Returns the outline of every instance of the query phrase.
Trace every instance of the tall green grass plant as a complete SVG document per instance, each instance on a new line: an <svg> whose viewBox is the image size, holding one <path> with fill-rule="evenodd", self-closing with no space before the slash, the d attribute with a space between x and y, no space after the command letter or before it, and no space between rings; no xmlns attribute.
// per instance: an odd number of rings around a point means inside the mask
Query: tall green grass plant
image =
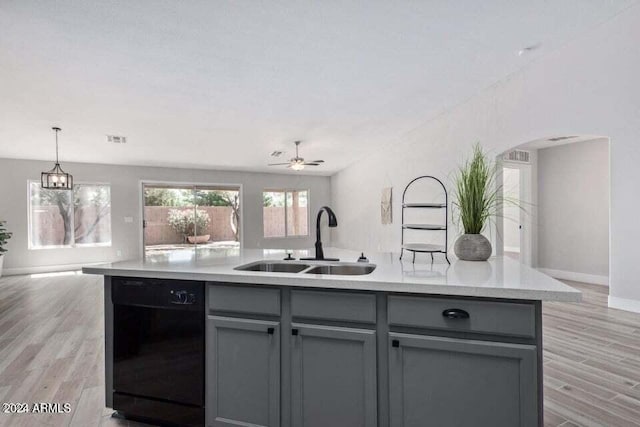
<svg viewBox="0 0 640 427"><path fill-rule="evenodd" d="M474 146L472 157L461 166L456 174L453 204L456 209L458 217L465 234L481 234L492 217L496 216L498 208L503 201L501 190L496 184L496 163L490 159L479 143Z"/></svg>

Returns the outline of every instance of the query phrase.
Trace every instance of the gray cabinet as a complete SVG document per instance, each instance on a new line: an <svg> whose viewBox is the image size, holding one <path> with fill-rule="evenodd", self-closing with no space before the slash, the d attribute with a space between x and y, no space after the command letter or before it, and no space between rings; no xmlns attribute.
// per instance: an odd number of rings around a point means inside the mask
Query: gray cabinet
<svg viewBox="0 0 640 427"><path fill-rule="evenodd" d="M540 306L528 303L462 298L372 294L367 292L297 289L217 284L209 287L207 338L206 426L211 427L249 426L254 427L414 427L447 426L535 427L541 425L543 417L538 393L541 382L540 349ZM465 310L467 317L448 317L443 314L453 309Z"/></svg>
<svg viewBox="0 0 640 427"><path fill-rule="evenodd" d="M207 394L206 398L207 422L208 427L236 426L241 425L278 427L280 423L280 335L279 322L212 316L208 316L207 333Z"/></svg>
<svg viewBox="0 0 640 427"><path fill-rule="evenodd" d="M401 427L448 426L453 427L476 426L509 427L530 427L538 425L537 402L537 355L536 346L396 333L389 333L389 369L390 427Z"/></svg>
<svg viewBox="0 0 640 427"><path fill-rule="evenodd" d="M376 339L374 330L293 323L291 340L291 381L292 427L377 427L376 356Z"/></svg>

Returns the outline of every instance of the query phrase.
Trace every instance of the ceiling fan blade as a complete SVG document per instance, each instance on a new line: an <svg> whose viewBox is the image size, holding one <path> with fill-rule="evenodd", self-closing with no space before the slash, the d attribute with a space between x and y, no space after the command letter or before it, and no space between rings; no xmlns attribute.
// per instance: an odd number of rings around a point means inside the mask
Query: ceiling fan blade
<svg viewBox="0 0 640 427"><path fill-rule="evenodd" d="M299 155L299 146L301 142L302 141L294 141L296 150L296 154L289 162L285 163L276 163L268 164L268 166L286 166L291 169L298 170L302 170L306 166L318 166L324 163L324 160L319 160L307 161Z"/></svg>

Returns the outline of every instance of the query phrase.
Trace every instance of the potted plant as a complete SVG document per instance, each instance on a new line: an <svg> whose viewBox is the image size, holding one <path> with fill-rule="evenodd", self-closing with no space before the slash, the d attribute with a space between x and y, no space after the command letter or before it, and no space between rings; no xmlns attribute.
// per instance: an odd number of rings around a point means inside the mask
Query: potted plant
<svg viewBox="0 0 640 427"><path fill-rule="evenodd" d="M476 144L473 149L472 159L466 161L459 169L455 179L455 190L453 203L458 221L464 232L456 241L454 245L454 251L458 259L472 261L485 261L491 256L492 246L488 239L482 234L487 224L497 213L497 209L502 200L500 188L496 187L496 167L495 162L491 161L480 145Z"/></svg>
<svg viewBox="0 0 640 427"><path fill-rule="evenodd" d="M2 275L2 270L3 266L4 254L8 251L5 247L8 240L12 237L12 233L8 231L5 227L6 221L0 221L0 278Z"/></svg>
<svg viewBox="0 0 640 427"><path fill-rule="evenodd" d="M182 235L184 239L190 243L204 243L208 242L210 238L210 234L195 234L207 230L210 220L210 218L207 212L202 210L196 210L194 215L194 210L185 210L171 209L168 214L168 221L170 226L178 233Z"/></svg>

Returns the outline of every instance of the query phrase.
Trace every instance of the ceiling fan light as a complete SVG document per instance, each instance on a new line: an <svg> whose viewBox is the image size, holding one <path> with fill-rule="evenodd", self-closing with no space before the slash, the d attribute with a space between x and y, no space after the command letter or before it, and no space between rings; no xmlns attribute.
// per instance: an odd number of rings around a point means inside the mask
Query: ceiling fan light
<svg viewBox="0 0 640 427"><path fill-rule="evenodd" d="M305 162L304 158L300 157L298 148L301 142L302 141L296 141L294 142L296 149L295 157L291 158L288 163L272 163L267 166L282 166L286 165L290 169L297 171L301 171L307 166L318 166L322 163L324 163L324 160L319 160L311 162Z"/></svg>

